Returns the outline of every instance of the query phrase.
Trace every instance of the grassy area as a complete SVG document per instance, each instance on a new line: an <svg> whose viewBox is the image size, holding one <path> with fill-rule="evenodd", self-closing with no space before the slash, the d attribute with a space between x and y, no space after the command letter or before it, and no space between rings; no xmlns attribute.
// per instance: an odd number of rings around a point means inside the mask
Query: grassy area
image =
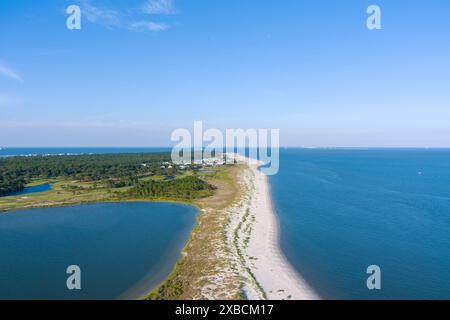
<svg viewBox="0 0 450 320"><path fill-rule="evenodd" d="M213 254L217 249L229 250L225 241L225 229L229 221L223 210L235 201L239 195L238 177L241 167L238 165L213 168L205 171L200 170L195 173L187 171L175 178L177 179L196 174L204 180L217 188L212 196L185 202L197 206L199 210L198 222L182 252L182 256L167 279L149 294L145 299L193 299L199 295L198 288L204 288L214 283L214 277L224 269L233 268L227 261ZM184 202L176 199L147 199L143 198L135 199L122 197L132 187L110 188L100 182L81 182L76 180L60 179L44 180L35 179L29 184L36 185L51 182L53 189L45 192L8 197L0 197L0 211L7 211L31 208L63 206L85 203L111 202L118 201L165 201ZM232 294L223 298L242 299L241 277L231 272L228 278L224 282L226 287L224 291ZM165 176L152 176L139 179L143 181L153 180L158 181L164 180Z"/></svg>
<svg viewBox="0 0 450 320"><path fill-rule="evenodd" d="M49 180L41 179L32 179L32 181L25 186L27 187L31 187L40 185L44 184L49 183Z"/></svg>
<svg viewBox="0 0 450 320"><path fill-rule="evenodd" d="M77 180L60 178L56 179L33 179L26 187L35 186L51 182L52 188L50 191L13 196L6 196L0 197L0 212L22 209L63 206L75 204L118 201L168 201L185 202L192 203L188 200L178 199L172 199L167 197L161 198L134 198L125 193L133 187L113 188L100 181L94 182L85 182ZM167 177L160 175L143 177L139 179L140 182L151 181L164 181ZM175 176L176 181L193 175L193 171L186 171ZM198 175L207 178L212 175L200 174Z"/></svg>
<svg viewBox="0 0 450 320"><path fill-rule="evenodd" d="M108 188L99 183L74 181L55 179L49 181L45 180L40 180L32 181L31 185L37 185L49 182L52 184L52 189L48 191L23 195L3 197L0 197L0 212L20 209L46 207L62 206L66 205L84 203L110 201L116 200L115 192L126 191L129 187L117 189Z"/></svg>
<svg viewBox="0 0 450 320"><path fill-rule="evenodd" d="M225 230L228 220L222 209L227 207L236 200L239 195L239 189L236 181L240 170L240 165L230 167L222 167L200 173L203 179L217 187L215 194L207 198L196 200L193 204L199 207L200 211L197 224L193 231L189 240L182 252L182 256L166 280L144 298L148 300L161 300L192 299L201 297L199 288L206 288L215 281L215 276L220 272L228 268L233 269L227 261L213 253L222 250L227 250L225 239ZM238 275L231 273L227 279L222 280L229 295L224 297L216 296L218 298L242 299L241 280Z"/></svg>
<svg viewBox="0 0 450 320"><path fill-rule="evenodd" d="M242 230L242 226L246 223L248 218L249 218L250 212L250 211L247 207L246 212L239 223L235 229L233 233L233 246L234 246L239 258L241 262L245 267L245 269L249 276L252 280L257 288L262 299L265 300L267 299L267 296L264 290L261 285L257 280L255 276L251 270L246 264L245 259L242 253L241 249L239 245L239 234ZM245 239L244 241L244 246L245 244Z"/></svg>
<svg viewBox="0 0 450 320"><path fill-rule="evenodd" d="M156 175L154 176L150 176L144 177L139 179L139 181L145 182L146 181L162 181L166 179L166 177L162 175ZM177 174L174 178L175 179L180 179L189 176L193 175L193 171L189 170L187 170Z"/></svg>

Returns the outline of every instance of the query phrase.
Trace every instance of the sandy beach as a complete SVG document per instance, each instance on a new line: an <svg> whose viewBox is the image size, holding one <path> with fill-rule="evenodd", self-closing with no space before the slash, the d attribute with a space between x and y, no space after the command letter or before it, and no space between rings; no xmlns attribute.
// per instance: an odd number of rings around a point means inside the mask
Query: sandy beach
<svg viewBox="0 0 450 320"><path fill-rule="evenodd" d="M241 263L242 271L247 273L246 285L244 289L248 299L264 299L275 300L290 299L294 300L315 299L321 299L318 295L294 269L281 251L279 239L279 227L277 217L273 209L268 180L267 176L260 172L258 168L262 163L255 160L250 160L241 156L235 156L239 162L245 162L248 167L243 174L241 183L245 196L241 205L235 208L229 230L233 230L231 237L232 243Z"/></svg>
<svg viewBox="0 0 450 320"><path fill-rule="evenodd" d="M213 196L200 200L196 203L201 209L197 225L192 232L190 241L184 249L173 274L167 278L163 284L153 291L153 295L166 299L211 300L221 299L226 300L246 299L253 300L288 300L321 299L290 264L281 251L279 239L279 230L277 217L273 209L267 176L258 170L262 163L229 153L226 158L236 159L238 164L217 171L225 174L222 178L210 180L218 188ZM183 288L178 292L174 292L172 288Z"/></svg>

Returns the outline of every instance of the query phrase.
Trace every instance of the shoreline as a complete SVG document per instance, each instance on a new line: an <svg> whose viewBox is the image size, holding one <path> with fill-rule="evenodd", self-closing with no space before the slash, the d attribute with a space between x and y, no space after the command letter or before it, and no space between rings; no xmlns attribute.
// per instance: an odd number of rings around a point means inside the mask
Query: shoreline
<svg viewBox="0 0 450 320"><path fill-rule="evenodd" d="M251 172L251 177L247 181L249 196L247 200L248 209L247 214L251 219L243 219L246 224L238 241L244 257L244 261L257 282L253 286L261 292L247 288L248 299L289 300L316 300L321 298L293 267L287 259L282 251L280 243L280 228L278 218L273 206L268 178L258 168L264 163L238 155L237 160L245 161Z"/></svg>
<svg viewBox="0 0 450 320"><path fill-rule="evenodd" d="M190 204L174 203L177 204L191 206L196 209L196 215L195 222L191 229L187 234L185 240L185 235L180 235L172 242L171 247L164 255L161 259L160 264L153 272L149 272L144 278L140 280L115 299L117 300L127 300L131 301L136 300L144 300L151 290L155 289L159 286L175 272L176 272L178 263L183 256L183 254L192 239L192 235L199 222L200 209L196 205ZM170 258L174 252L176 256L173 263L168 263L163 260ZM183 246L179 249L179 242Z"/></svg>
<svg viewBox="0 0 450 320"><path fill-rule="evenodd" d="M198 224L194 229L187 245L183 248L181 255L172 272L160 285L153 289L144 299L171 299L171 291L174 284L183 284L181 292L172 298L186 300L214 300L218 299L233 300L317 300L322 299L292 266L283 253L280 244L280 230L278 218L273 208L268 179L258 168L264 163L235 154L234 156L238 163L231 180L237 189L237 195L226 206L211 207L211 203L216 203L215 199L208 199L208 205L197 204L201 207ZM208 219L214 220L215 231L207 229L212 226ZM212 238L206 242L206 238Z"/></svg>
<svg viewBox="0 0 450 320"><path fill-rule="evenodd" d="M137 285L134 284L115 299L160 299L169 300L186 299L190 300L207 299L217 299L234 300L242 298L241 291L242 280L235 264L235 256L231 254L224 240L224 231L228 222L227 209L241 196L237 186L238 177L243 167L239 166L225 166L201 176L218 188L215 193L209 197L187 200L168 198L124 198L105 192L99 194L90 192L82 193L73 196L64 190L60 190L62 182L57 181L57 186L50 191L37 194L27 197L8 197L7 201L0 204L0 212L6 213L25 209L52 208L95 203L138 202L156 202L175 203L194 206L198 211L196 224L191 232L185 245L177 254L177 259L174 263L169 274L158 284L150 283L140 280L137 284L142 286L142 291L135 294L127 295Z"/></svg>
<svg viewBox="0 0 450 320"><path fill-rule="evenodd" d="M208 198L189 201L170 199L94 199L73 199L69 202L37 203L31 208L48 207L55 207L93 203L124 202L172 202L196 207L198 211L196 223L170 272L161 283L153 287L146 287L144 279L127 290L117 299L187 299L192 300L203 299L296 300L320 298L290 264L284 255L280 246L278 218L273 208L268 178L258 168L264 163L234 154L235 159L239 162L237 166L217 171L206 179L218 186L216 194ZM138 292L131 293L137 284L139 288Z"/></svg>
<svg viewBox="0 0 450 320"><path fill-rule="evenodd" d="M226 230L230 223L230 210L240 201L241 195L238 188L239 176L242 170L241 166L228 166L207 175L206 180L216 186L216 192L212 196L196 200L192 203L200 209L197 222L181 254L172 271L164 281L154 288L148 288L148 292L142 299L147 300L238 300L243 298L242 291L244 280L241 275L239 265L235 256L227 243L227 237Z"/></svg>

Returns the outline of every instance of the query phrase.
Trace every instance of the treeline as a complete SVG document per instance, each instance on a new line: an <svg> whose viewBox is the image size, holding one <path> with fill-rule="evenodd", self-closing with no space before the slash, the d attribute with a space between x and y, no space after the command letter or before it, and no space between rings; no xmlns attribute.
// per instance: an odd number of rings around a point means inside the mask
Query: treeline
<svg viewBox="0 0 450 320"><path fill-rule="evenodd" d="M51 178L70 178L76 180L88 182L105 180L112 187L117 187L134 185L139 177L154 175L176 175L176 168L167 169L161 168L162 162L170 161L170 153L142 153L138 154L119 154L71 155L16 157L0 158L0 196L13 192L22 190L26 184L34 178L50 179Z"/></svg>
<svg viewBox="0 0 450 320"><path fill-rule="evenodd" d="M3 195L15 192L23 189L26 183L27 182L23 179L7 172L0 172L0 196Z"/></svg>
<svg viewBox="0 0 450 320"><path fill-rule="evenodd" d="M131 198L143 198L166 199L190 200L205 197L212 195L215 187L202 180L196 176L190 176L170 181L151 181L141 182L136 186L127 191L125 195Z"/></svg>

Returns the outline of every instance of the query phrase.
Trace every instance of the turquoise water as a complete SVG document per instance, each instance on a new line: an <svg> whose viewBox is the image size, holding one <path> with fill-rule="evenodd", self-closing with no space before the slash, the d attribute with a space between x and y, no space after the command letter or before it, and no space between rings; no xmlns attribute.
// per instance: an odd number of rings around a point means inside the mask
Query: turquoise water
<svg viewBox="0 0 450 320"><path fill-rule="evenodd" d="M367 150L283 149L281 153L280 173L270 178L273 200L280 219L282 249L293 265L323 297L337 299L450 299L450 150L387 150L379 149ZM373 264L380 265L382 289L378 291L369 291L366 286L366 268Z"/></svg>
<svg viewBox="0 0 450 320"><path fill-rule="evenodd" d="M100 299L135 298L157 285L169 274L180 254L196 221L197 209L191 206L168 203L141 203L113 203L82 205L68 207L24 210L0 214L0 299ZM69 291L66 287L67 274L66 270L69 265L78 265L81 269L81 291Z"/></svg>
<svg viewBox="0 0 450 320"><path fill-rule="evenodd" d="M52 189L52 188L51 184L47 183L43 184L29 187L25 187L23 190L7 194L7 195L4 196L12 196L25 195L34 193L38 193L48 191Z"/></svg>

